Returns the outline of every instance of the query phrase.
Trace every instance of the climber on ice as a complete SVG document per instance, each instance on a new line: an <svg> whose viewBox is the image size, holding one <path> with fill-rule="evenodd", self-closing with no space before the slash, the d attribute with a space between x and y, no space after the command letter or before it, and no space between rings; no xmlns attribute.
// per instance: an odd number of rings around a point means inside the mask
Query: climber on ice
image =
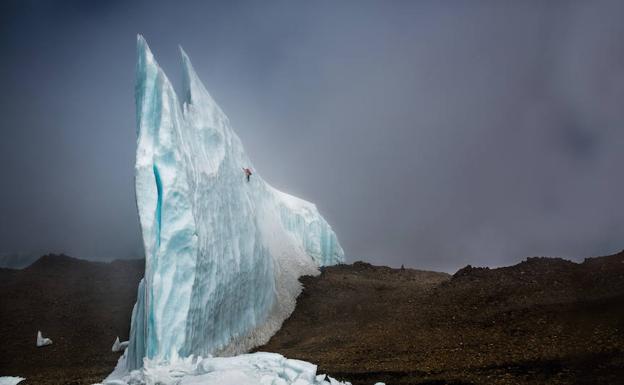
<svg viewBox="0 0 624 385"><path fill-rule="evenodd" d="M252 174L251 170L248 168L243 168L244 174L246 175L247 181L248 182L250 181L250 177Z"/></svg>

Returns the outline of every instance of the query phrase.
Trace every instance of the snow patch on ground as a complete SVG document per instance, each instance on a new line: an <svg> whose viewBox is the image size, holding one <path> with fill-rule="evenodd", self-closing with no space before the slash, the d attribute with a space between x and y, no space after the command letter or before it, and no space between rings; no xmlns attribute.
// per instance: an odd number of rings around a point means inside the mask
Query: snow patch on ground
<svg viewBox="0 0 624 385"><path fill-rule="evenodd" d="M19 383L24 380L25 380L25 378L19 377L5 376L1 376L0 379L0 385L15 385Z"/></svg>

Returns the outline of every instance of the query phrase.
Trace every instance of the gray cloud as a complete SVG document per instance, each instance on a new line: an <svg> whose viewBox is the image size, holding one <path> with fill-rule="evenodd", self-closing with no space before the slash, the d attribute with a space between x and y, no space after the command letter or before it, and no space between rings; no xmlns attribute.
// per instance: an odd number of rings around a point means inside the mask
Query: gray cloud
<svg viewBox="0 0 624 385"><path fill-rule="evenodd" d="M275 186L316 203L336 231L350 259L452 271L466 264L495 266L512 263L530 255L559 255L575 258L612 252L623 247L624 213L618 194L624 185L619 177L624 139L624 25L619 21L624 5L616 1L502 2L498 1L416 2L244 2L183 4L127 2L92 5L82 2L19 2L3 4L0 43L7 58L0 64L2 85L0 161L4 166L3 187L0 191L0 251L64 251L77 256L103 259L141 254L132 178L135 141L133 90L135 34L142 32L174 84L180 75L176 44L182 43L211 93L229 116L260 173Z"/></svg>

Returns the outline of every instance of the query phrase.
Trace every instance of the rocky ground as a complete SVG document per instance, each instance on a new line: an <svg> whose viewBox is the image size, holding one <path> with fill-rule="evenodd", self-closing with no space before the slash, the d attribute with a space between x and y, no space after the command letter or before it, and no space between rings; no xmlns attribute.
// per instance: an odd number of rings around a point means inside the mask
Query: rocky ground
<svg viewBox="0 0 624 385"><path fill-rule="evenodd" d="M290 358L304 359L319 364L319 371L362 385L384 380L388 384L624 384L624 252L612 256L589 259L579 264L560 259L532 258L515 266L497 269L464 268L452 276L442 273L372 266L362 262L326 268L319 277L302 277L305 288L294 312L281 329L261 350L278 352ZM101 380L115 366L118 355L109 351L115 336L127 338L131 308L136 296L136 287L142 273L142 261L119 261L109 264L82 261L62 256L46 256L24 270L0 269L0 339L4 342L0 352L0 374L28 377L24 384L89 384ZM37 328L55 341L54 345L42 348L34 347Z"/></svg>
<svg viewBox="0 0 624 385"><path fill-rule="evenodd" d="M41 258L25 270L0 269L0 362L0 375L14 375L28 378L20 384L90 384L101 381L115 367L119 354L110 351L117 334L124 340L128 337L131 311L136 298L137 285L143 274L144 261L140 260L105 263L90 262L62 256L49 255ZM54 341L53 345L37 348L35 344L37 329Z"/></svg>
<svg viewBox="0 0 624 385"><path fill-rule="evenodd" d="M613 256L589 259L580 265L562 259L532 258L515 266L496 269L465 267L452 276L408 269L398 270L361 263L325 268L319 278L303 278L305 289L298 301L297 309L275 336L261 349L317 363L319 370L358 384L371 384L377 381L398 384L624 384L624 252Z"/></svg>

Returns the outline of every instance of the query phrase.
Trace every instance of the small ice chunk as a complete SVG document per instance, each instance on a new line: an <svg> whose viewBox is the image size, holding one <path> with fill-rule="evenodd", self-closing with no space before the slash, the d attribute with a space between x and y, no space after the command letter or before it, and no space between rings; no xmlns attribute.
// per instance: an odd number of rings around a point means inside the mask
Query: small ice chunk
<svg viewBox="0 0 624 385"><path fill-rule="evenodd" d="M117 337L112 347L112 351L114 352L118 352L122 351L128 346L129 342L130 341L126 341L120 342L119 337Z"/></svg>
<svg viewBox="0 0 624 385"><path fill-rule="evenodd" d="M325 374L318 374L320 375L316 375L315 379L317 383L321 383L326 379L327 375Z"/></svg>
<svg viewBox="0 0 624 385"><path fill-rule="evenodd" d="M117 336L112 347L112 352L119 352L120 350L120 341L118 336Z"/></svg>
<svg viewBox="0 0 624 385"><path fill-rule="evenodd" d="M15 385L19 383L25 379L26 378L19 377L5 376L1 376L0 379L0 385Z"/></svg>
<svg viewBox="0 0 624 385"><path fill-rule="evenodd" d="M341 383L335 379L331 377L328 377L331 385L341 385Z"/></svg>
<svg viewBox="0 0 624 385"><path fill-rule="evenodd" d="M52 340L49 338L44 338L42 335L41 331L38 331L37 335L36 346L39 347L47 346L52 344Z"/></svg>

